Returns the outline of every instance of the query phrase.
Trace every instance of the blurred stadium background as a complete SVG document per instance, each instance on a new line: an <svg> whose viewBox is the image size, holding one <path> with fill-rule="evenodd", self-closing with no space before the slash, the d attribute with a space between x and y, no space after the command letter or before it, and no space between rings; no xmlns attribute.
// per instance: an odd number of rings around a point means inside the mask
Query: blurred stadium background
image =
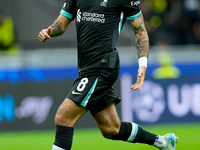
<svg viewBox="0 0 200 150"><path fill-rule="evenodd" d="M123 101L117 107L121 119L125 121L133 121L158 134L164 134L168 132L175 132L180 138L177 148L182 150L195 149L200 149L199 137L200 129L200 0L141 0L141 5L150 40L150 53L146 78L144 85L141 91L132 92L129 88L131 83L135 82L138 67L136 51L134 43L134 35L128 22L125 24L120 36L117 47L119 51L121 60L121 69L119 78L114 86L117 94L122 97ZM0 0L0 8L3 15L10 18L13 24L14 38L15 49L7 49L1 47L3 34L0 29L0 149L6 150L37 149L51 149L54 138L54 116L58 107L70 89L74 79L78 76L76 64L76 34L74 21L67 32L62 36L50 40L45 43L41 43L37 40L37 36L40 30L49 26L56 19L63 4L63 0ZM156 149L143 145L134 145L105 140L100 134L90 114L87 113L77 122L76 127L73 149L86 149L90 150L111 149Z"/></svg>

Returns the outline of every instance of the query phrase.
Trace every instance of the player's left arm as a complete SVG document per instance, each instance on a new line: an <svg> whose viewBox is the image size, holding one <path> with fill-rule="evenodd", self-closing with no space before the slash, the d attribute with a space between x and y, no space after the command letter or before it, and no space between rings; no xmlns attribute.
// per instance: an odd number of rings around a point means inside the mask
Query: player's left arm
<svg viewBox="0 0 200 150"><path fill-rule="evenodd" d="M69 19L61 14L60 14L57 19L53 22L53 24L46 29L44 29L41 31L40 32L38 36L38 38L41 42L45 42L47 39L51 39L51 37L54 37L62 35L68 28L72 20Z"/></svg>
<svg viewBox="0 0 200 150"><path fill-rule="evenodd" d="M68 28L72 20L69 19L61 14L59 16L54 22L51 26L52 34L51 32L51 37L54 37L62 35Z"/></svg>
<svg viewBox="0 0 200 150"><path fill-rule="evenodd" d="M137 76L137 80L135 84L131 85L131 89L136 90L140 90L143 84L145 78L147 67L147 59L149 55L149 41L148 34L145 27L144 22L144 21L143 17L142 12L138 17L132 20L130 20L131 25L135 33L135 37L136 43L137 53L139 61L139 67Z"/></svg>

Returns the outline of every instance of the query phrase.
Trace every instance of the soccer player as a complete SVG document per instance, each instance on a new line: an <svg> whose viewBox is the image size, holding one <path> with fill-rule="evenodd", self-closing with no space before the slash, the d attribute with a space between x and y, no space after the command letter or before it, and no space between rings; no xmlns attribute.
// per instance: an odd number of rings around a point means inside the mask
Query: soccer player
<svg viewBox="0 0 200 150"><path fill-rule="evenodd" d="M44 29L39 33L38 38L41 42L45 42L46 40L56 36L59 36L67 30L72 20L75 20L76 24L77 39L78 43L77 47L78 51L78 66L79 76L75 81L67 97L60 106L57 111L55 118L56 132L55 141L52 150L70 150L72 145L74 126L78 119L89 110L94 118L103 136L108 139L117 140L121 140L133 143L143 143L151 145L162 150L174 150L177 138L173 133L171 133L161 136L148 132L135 123L129 122L121 122L116 111L115 105L120 102L120 98L115 93L112 86L118 77L119 71L119 60L118 53L116 49L116 43L123 25L126 19L129 20L132 27L135 33L139 66L136 83L130 86L131 89L136 90L140 90L143 84L147 68L147 60L149 53L149 41L147 32L144 23L139 0L66 0L60 14L54 23L46 29Z"/></svg>

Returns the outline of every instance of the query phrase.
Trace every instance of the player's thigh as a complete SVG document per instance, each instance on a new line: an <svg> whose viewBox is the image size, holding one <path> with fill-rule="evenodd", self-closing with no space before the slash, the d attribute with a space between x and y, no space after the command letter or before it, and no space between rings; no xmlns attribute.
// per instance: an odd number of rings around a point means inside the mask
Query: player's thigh
<svg viewBox="0 0 200 150"><path fill-rule="evenodd" d="M79 106L74 102L71 100L67 98L62 102L62 103L58 109L55 117L55 124L57 125L73 127L76 122L83 114L87 112L87 109L83 107Z"/></svg>
<svg viewBox="0 0 200 150"><path fill-rule="evenodd" d="M108 137L109 138L113 136L117 135L120 129L120 120L117 113L115 105L115 103L111 103L106 106L108 107L106 107L101 111L97 113L93 116L97 124L103 135Z"/></svg>

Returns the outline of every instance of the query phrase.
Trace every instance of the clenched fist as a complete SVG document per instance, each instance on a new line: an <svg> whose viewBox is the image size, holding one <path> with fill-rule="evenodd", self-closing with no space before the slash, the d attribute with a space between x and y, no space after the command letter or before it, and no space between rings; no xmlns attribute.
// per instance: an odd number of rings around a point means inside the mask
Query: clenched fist
<svg viewBox="0 0 200 150"><path fill-rule="evenodd" d="M38 36L38 40L42 42L44 42L48 39L51 39L52 30L50 25L47 29L43 29L42 32L41 30Z"/></svg>

